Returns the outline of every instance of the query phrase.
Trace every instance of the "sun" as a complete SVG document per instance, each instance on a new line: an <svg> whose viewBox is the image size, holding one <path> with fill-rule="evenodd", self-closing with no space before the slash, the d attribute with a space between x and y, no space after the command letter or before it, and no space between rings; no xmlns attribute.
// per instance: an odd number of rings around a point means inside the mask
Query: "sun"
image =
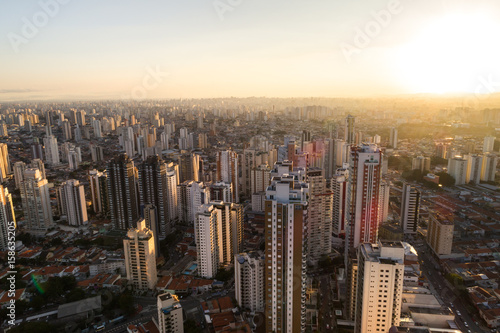
<svg viewBox="0 0 500 333"><path fill-rule="evenodd" d="M426 26L419 36L412 41L400 47L397 53L398 65L398 74L403 83L411 93L472 93L477 91L482 78L500 74L500 45L497 41L500 34L500 24L483 13L472 13L468 14L450 14ZM499 76L496 81L500 81Z"/></svg>

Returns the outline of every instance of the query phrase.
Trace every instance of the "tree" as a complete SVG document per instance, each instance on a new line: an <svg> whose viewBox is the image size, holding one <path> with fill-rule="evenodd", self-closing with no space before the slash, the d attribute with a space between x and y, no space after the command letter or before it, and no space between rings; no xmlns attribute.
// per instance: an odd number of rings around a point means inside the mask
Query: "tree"
<svg viewBox="0 0 500 333"><path fill-rule="evenodd" d="M198 327L195 321L191 319L189 319L184 322L184 332L187 333L201 333L202 331L200 327Z"/></svg>
<svg viewBox="0 0 500 333"><path fill-rule="evenodd" d="M123 293L119 298L119 304L120 308L122 311L126 316L130 316L134 314L135 313L135 309L133 305L133 296L129 293Z"/></svg>
<svg viewBox="0 0 500 333"><path fill-rule="evenodd" d="M440 172L435 175L439 176L439 182L444 186L450 187L455 185L455 178L447 173L445 172Z"/></svg>

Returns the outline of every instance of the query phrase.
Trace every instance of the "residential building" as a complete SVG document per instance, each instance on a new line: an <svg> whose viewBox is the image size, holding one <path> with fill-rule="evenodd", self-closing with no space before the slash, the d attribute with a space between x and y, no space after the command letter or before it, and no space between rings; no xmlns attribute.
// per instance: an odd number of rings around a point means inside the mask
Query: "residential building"
<svg viewBox="0 0 500 333"><path fill-rule="evenodd" d="M29 168L24 171L23 181L21 182L20 189L25 220L27 224L28 229L32 231L45 231L53 225L53 218L48 183L46 179L42 178L40 170L32 168Z"/></svg>
<svg viewBox="0 0 500 333"><path fill-rule="evenodd" d="M419 218L420 200L421 194L419 190L414 186L408 183L404 183L402 191L401 208L401 226L404 232L408 234L415 234L417 230Z"/></svg>
<svg viewBox="0 0 500 333"><path fill-rule="evenodd" d="M355 325L354 333L367 333L388 332L394 326L399 326L402 303L402 298L404 271L404 248L401 242L397 242L380 241L377 243L365 243L360 245L358 251L358 268L357 275Z"/></svg>
<svg viewBox="0 0 500 333"><path fill-rule="evenodd" d="M12 196L9 192L7 188L0 185L0 250L5 251L9 250L9 240L16 232L16 228L17 228L12 199ZM16 242L11 240L11 246Z"/></svg>
<svg viewBox="0 0 500 333"><path fill-rule="evenodd" d="M451 254L452 249L453 239L454 223L451 216L444 216L440 214L430 214L427 235L427 243L435 253L438 256Z"/></svg>
<svg viewBox="0 0 500 333"><path fill-rule="evenodd" d="M157 282L156 257L156 251L154 239L152 231L146 227L146 222L143 218L137 221L137 227L129 229L126 237L123 241L125 258L125 266L129 283L133 284L136 289L143 290L147 289L154 290Z"/></svg>
<svg viewBox="0 0 500 333"><path fill-rule="evenodd" d="M134 227L134 222L139 218L138 200L136 186L136 170L133 162L126 154L122 154L109 162L107 169L108 197L111 216L111 220L116 229L121 230L127 230Z"/></svg>
<svg viewBox="0 0 500 333"><path fill-rule="evenodd" d="M177 296L169 293L158 295L157 299L158 317L158 327L160 333L184 333L184 326L183 311L182 306Z"/></svg>
<svg viewBox="0 0 500 333"><path fill-rule="evenodd" d="M305 331L306 317L305 305L306 283L307 242L308 210L308 183L299 181L297 175L282 174L284 175L272 177L271 184L266 191L265 214L265 253L266 257L265 270L265 322L266 332L294 332Z"/></svg>
<svg viewBox="0 0 500 333"><path fill-rule="evenodd" d="M59 194L61 210L61 215L66 215L69 225L75 226L79 226L88 224L87 212L84 187L78 180L69 180L64 182L59 189Z"/></svg>

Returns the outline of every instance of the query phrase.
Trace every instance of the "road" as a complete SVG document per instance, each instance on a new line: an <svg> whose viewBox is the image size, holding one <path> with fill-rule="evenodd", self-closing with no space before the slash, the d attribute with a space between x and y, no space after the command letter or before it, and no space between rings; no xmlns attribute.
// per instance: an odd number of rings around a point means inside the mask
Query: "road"
<svg viewBox="0 0 500 333"><path fill-rule="evenodd" d="M320 323L320 332L336 331L335 328L336 319L331 306L332 299L332 295L331 282L330 274L326 274L319 277L320 284L319 289L319 301L321 305L319 309ZM328 324L329 329L326 328Z"/></svg>
<svg viewBox="0 0 500 333"><path fill-rule="evenodd" d="M423 247L416 248L419 254L419 258L424 259L421 262L421 270L422 270L440 299L442 300L444 306L450 307L455 314L455 321L459 327L464 332L473 332L477 333L482 332L488 332L490 331L475 324L478 318L472 318L468 310L465 302L460 297L456 295L451 285L438 270L436 270L437 263L433 257L429 254L430 249L425 246ZM460 317L457 313L457 309L460 313ZM468 327L464 324L467 323Z"/></svg>

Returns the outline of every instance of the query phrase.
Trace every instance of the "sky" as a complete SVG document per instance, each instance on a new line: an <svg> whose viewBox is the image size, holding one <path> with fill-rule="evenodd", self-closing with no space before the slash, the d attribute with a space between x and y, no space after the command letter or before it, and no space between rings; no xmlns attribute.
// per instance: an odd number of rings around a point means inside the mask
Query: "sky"
<svg viewBox="0 0 500 333"><path fill-rule="evenodd" d="M425 93L462 93L486 94L500 91L500 3L496 0L308 0L106 0L28 0L18 1L0 0L0 102L30 100L103 99L196 98L264 96L271 97L352 97Z"/></svg>

